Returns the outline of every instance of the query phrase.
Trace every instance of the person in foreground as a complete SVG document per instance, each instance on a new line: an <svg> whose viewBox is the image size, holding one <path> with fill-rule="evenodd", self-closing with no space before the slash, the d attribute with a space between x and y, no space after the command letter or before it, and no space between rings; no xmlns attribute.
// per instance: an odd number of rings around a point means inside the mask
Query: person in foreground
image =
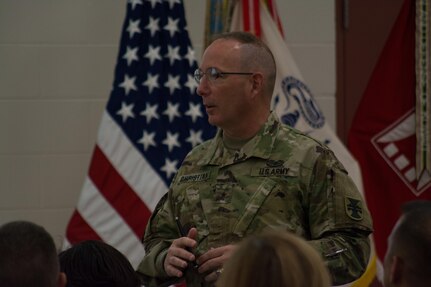
<svg viewBox="0 0 431 287"><path fill-rule="evenodd" d="M204 53L200 67L194 74L198 84L197 92L202 98L208 117L209 123L219 128L214 138L194 148L186 157L171 184L169 192L158 203L148 223L143 240L146 253L138 268L148 286L156 286L184 277L188 287L199 286L213 286L224 263L235 249L238 242L251 234L257 234L267 229L286 230L302 236L324 257L331 273L334 284L340 284L355 280L364 272L370 253L370 244L368 236L372 231L371 219L362 197L344 168L329 149L317 141L281 123L275 113L271 112L270 107L276 75L275 61L271 52L263 42L251 34L243 32L234 32L221 35L208 46Z"/></svg>
<svg viewBox="0 0 431 287"><path fill-rule="evenodd" d="M288 232L278 231L269 231L259 235L252 235L240 243L235 251L225 265L222 273L216 284L217 287L247 287L251 286L258 287L330 287L330 279L328 271L319 253L300 237Z"/></svg>
<svg viewBox="0 0 431 287"><path fill-rule="evenodd" d="M4 224L0 228L0 287L62 287L66 286L66 278L65 274L60 272L60 270L56 247L52 237L44 228L36 224L25 221L15 221Z"/></svg>
<svg viewBox="0 0 431 287"><path fill-rule="evenodd" d="M126 257L116 249L110 245L101 241L93 240L87 240L79 243L61 252L59 256L61 271L67 275L68 281L67 287L140 287L141 283L139 277Z"/></svg>
<svg viewBox="0 0 431 287"><path fill-rule="evenodd" d="M430 286L431 282L431 201L423 201L412 201L403 205L402 210L402 214L393 228L388 240L388 247L384 261L384 287L415 287Z"/></svg>

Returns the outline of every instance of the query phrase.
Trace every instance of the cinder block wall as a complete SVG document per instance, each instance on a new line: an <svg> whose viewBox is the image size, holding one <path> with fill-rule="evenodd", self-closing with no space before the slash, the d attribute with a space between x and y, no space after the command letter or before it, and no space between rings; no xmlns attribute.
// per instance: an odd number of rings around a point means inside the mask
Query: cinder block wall
<svg viewBox="0 0 431 287"><path fill-rule="evenodd" d="M77 201L87 170L98 129L100 118L110 93L122 26L125 15L126 1L110 0L0 0L0 224L13 220L24 219L43 225L54 237L57 244L61 245L67 223ZM335 127L335 14L334 0L278 0L277 3L282 20L287 42L302 74L318 101L330 125ZM184 0L189 30L198 58L202 52L203 34L206 0Z"/></svg>

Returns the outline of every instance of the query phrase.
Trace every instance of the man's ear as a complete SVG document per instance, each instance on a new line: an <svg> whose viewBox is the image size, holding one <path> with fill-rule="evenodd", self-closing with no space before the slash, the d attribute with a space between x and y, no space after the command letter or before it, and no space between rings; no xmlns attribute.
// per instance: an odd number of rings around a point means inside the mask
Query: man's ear
<svg viewBox="0 0 431 287"><path fill-rule="evenodd" d="M58 279L58 283L57 286L60 287L65 287L67 283L67 277L65 273L64 272L60 272L59 275Z"/></svg>
<svg viewBox="0 0 431 287"><path fill-rule="evenodd" d="M401 282L402 280L404 268L404 263L403 259L395 255L392 258L389 273L389 278L390 282L396 284Z"/></svg>
<svg viewBox="0 0 431 287"><path fill-rule="evenodd" d="M252 84L252 90L253 96L255 96L261 93L262 93L263 85L263 74L261 73L254 73L251 78Z"/></svg>

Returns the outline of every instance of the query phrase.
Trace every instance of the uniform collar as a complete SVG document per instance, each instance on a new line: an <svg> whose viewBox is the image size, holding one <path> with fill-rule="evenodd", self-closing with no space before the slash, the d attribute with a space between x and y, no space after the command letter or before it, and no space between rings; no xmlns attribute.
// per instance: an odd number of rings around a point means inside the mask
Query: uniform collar
<svg viewBox="0 0 431 287"><path fill-rule="evenodd" d="M237 152L238 159L231 159L236 162L252 157L267 159L269 158L272 152L277 135L280 128L281 124L275 112L271 112L266 122L254 137L251 139ZM217 165L226 164L222 155L225 150L222 139L222 130L219 129L215 137L211 140L206 154L199 160L199 164L204 165Z"/></svg>

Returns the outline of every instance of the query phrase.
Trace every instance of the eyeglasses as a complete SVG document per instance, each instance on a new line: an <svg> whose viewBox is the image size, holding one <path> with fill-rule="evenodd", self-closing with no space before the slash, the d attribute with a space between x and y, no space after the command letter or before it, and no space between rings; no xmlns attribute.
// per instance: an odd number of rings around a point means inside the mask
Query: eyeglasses
<svg viewBox="0 0 431 287"><path fill-rule="evenodd" d="M246 72L220 72L217 68L211 67L204 72L200 69L196 69L194 73L194 77L195 81L199 84L204 75L206 75L208 80L212 82L219 78L223 78L224 75L251 75L254 73Z"/></svg>

